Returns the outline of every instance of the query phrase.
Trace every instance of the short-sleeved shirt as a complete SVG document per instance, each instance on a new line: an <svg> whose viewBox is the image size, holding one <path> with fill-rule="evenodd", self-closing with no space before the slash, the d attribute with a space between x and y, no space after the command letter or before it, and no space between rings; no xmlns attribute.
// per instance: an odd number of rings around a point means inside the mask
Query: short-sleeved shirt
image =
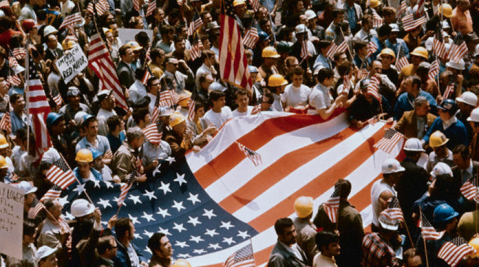
<svg viewBox="0 0 479 267"><path fill-rule="evenodd" d="M239 117L249 115L251 115L252 110L253 112L253 108L252 106L248 106L246 112L239 112L238 109L236 109L232 112L232 116L235 117Z"/></svg>
<svg viewBox="0 0 479 267"><path fill-rule="evenodd" d="M326 109L330 107L332 103L331 98L329 93L329 89L322 85L323 84L318 84L312 89L309 102L311 106L315 108L316 110L321 109Z"/></svg>
<svg viewBox="0 0 479 267"><path fill-rule="evenodd" d="M207 121L208 125L213 124L215 125L218 130L225 122L233 117L231 109L227 106L226 106L224 107L223 107L220 113L215 112L211 109L204 115L204 119Z"/></svg>
<svg viewBox="0 0 479 267"><path fill-rule="evenodd" d="M306 105L308 103L309 97L311 93L311 89L305 85L302 84L299 88L293 86L293 84L288 84L290 85L287 85L284 92L281 96L281 101L282 103L286 103L286 106L294 107L301 103L302 105Z"/></svg>
<svg viewBox="0 0 479 267"><path fill-rule="evenodd" d="M89 143L86 137L80 140L76 146L76 152L77 152L81 149L87 149L94 148L98 150L103 154L104 154L109 150L111 150L110 145L108 140L105 136L99 135L98 134L96 138L97 142L97 146L92 145L94 144Z"/></svg>

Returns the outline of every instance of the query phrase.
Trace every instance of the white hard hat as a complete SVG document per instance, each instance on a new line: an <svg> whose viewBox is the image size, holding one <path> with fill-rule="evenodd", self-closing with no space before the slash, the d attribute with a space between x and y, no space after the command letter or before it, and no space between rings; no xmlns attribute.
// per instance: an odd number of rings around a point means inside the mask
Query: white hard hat
<svg viewBox="0 0 479 267"><path fill-rule="evenodd" d="M16 187L23 190L25 195L36 192L37 191L37 187L35 187L30 183L26 181L21 181L20 183L16 185Z"/></svg>
<svg viewBox="0 0 479 267"><path fill-rule="evenodd" d="M317 16L315 12L316 11L311 10L307 10L305 13L306 16L308 20L315 18L317 18Z"/></svg>
<svg viewBox="0 0 479 267"><path fill-rule="evenodd" d="M77 199L72 203L71 208L71 213L74 217L79 218L80 218L93 213L95 209L95 206L88 202L87 200L83 199Z"/></svg>
<svg viewBox="0 0 479 267"><path fill-rule="evenodd" d="M425 151L422 146L422 144L420 140L416 138L411 138L406 141L404 148L405 151L425 152Z"/></svg>
<svg viewBox="0 0 479 267"><path fill-rule="evenodd" d="M450 166L445 163L441 162L440 162L436 164L430 174L434 177L445 174L452 176L453 176L452 170L451 170Z"/></svg>
<svg viewBox="0 0 479 267"><path fill-rule="evenodd" d="M387 174L401 172L405 171L405 170L396 159L391 158L385 160L382 165L382 172L383 174Z"/></svg>
<svg viewBox="0 0 479 267"><path fill-rule="evenodd" d="M467 91L466 90L460 97L456 98L456 102L461 102L469 105L475 107L477 106L477 102L478 100L477 95L471 92Z"/></svg>
<svg viewBox="0 0 479 267"><path fill-rule="evenodd" d="M465 68L465 63L463 59L460 59L460 61L458 63L450 61L446 64L446 66L454 69L460 70L464 70Z"/></svg>
<svg viewBox="0 0 479 267"><path fill-rule="evenodd" d="M442 28L445 29L449 29L450 27L449 23L445 20L443 20L442 23Z"/></svg>
<svg viewBox="0 0 479 267"><path fill-rule="evenodd" d="M477 44L475 48L475 51L473 56L475 57L479 55L479 44Z"/></svg>
<svg viewBox="0 0 479 267"><path fill-rule="evenodd" d="M300 24L296 26L295 30L296 34L304 33L307 32L307 28L304 24Z"/></svg>
<svg viewBox="0 0 479 267"><path fill-rule="evenodd" d="M474 109L471 113L470 116L470 117L467 118L467 121L479 122L479 108Z"/></svg>
<svg viewBox="0 0 479 267"><path fill-rule="evenodd" d="M56 252L56 248L52 248L47 246L41 246L37 251L35 255L35 260L37 264L43 259L47 257Z"/></svg>
<svg viewBox="0 0 479 267"><path fill-rule="evenodd" d="M58 30L54 27L50 25L49 25L45 27L44 30L44 37L46 37L51 34L55 34L58 33Z"/></svg>

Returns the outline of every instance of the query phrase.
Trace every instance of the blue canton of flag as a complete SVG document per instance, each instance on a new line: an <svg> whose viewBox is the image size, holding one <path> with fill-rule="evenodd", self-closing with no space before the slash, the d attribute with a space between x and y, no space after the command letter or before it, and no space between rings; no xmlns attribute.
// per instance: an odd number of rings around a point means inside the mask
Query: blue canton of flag
<svg viewBox="0 0 479 267"><path fill-rule="evenodd" d="M156 232L163 232L169 237L174 249L174 258L188 258L214 252L236 245L259 233L246 223L240 221L220 207L215 201L211 199L194 177L186 163L178 163L170 164L166 161L161 164L166 167L156 173L155 178L146 183L133 185L128 193L118 216L130 218L135 226L136 231L133 243L139 247L145 252L147 257L152 256L147 246L148 239ZM117 201L121 193L120 185L97 181L90 181L85 184L86 190L97 207L101 209L104 224L118 211ZM71 219L70 206L73 201L78 198L85 198L84 192L80 196L75 192L65 192L60 200L64 203L64 208L67 218Z"/></svg>

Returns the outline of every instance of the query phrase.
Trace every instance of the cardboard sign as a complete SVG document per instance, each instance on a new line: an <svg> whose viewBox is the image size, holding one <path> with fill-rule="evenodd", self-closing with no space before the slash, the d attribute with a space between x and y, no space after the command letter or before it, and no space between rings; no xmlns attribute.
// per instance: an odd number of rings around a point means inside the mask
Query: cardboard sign
<svg viewBox="0 0 479 267"><path fill-rule="evenodd" d="M84 54L79 44L75 44L74 48L68 51L70 52L56 61L56 65L65 83L67 83L70 81L84 69L88 66L88 60Z"/></svg>
<svg viewBox="0 0 479 267"><path fill-rule="evenodd" d="M135 41L135 35L139 33L140 32L146 32L149 38L151 43L153 40L153 30L145 29L134 29L120 28L118 29L119 33L119 36L121 41L125 44L130 41ZM153 46L155 45L154 43Z"/></svg>
<svg viewBox="0 0 479 267"><path fill-rule="evenodd" d="M0 235L2 238L3 242L0 242L0 252L18 259L22 259L23 218L24 194L23 190L7 184L0 182Z"/></svg>

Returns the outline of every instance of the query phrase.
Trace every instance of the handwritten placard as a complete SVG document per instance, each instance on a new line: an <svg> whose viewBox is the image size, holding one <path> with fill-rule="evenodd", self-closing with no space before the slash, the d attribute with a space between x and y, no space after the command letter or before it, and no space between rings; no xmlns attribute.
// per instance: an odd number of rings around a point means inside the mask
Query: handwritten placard
<svg viewBox="0 0 479 267"><path fill-rule="evenodd" d="M70 81L84 69L88 66L88 61L80 46L76 43L75 46L66 54L60 58L56 61L56 65L66 84Z"/></svg>
<svg viewBox="0 0 479 267"><path fill-rule="evenodd" d="M18 259L22 259L22 248L23 216L24 196L24 192L23 190L10 185L6 184L0 182L0 236L3 242L0 242L0 252Z"/></svg>

